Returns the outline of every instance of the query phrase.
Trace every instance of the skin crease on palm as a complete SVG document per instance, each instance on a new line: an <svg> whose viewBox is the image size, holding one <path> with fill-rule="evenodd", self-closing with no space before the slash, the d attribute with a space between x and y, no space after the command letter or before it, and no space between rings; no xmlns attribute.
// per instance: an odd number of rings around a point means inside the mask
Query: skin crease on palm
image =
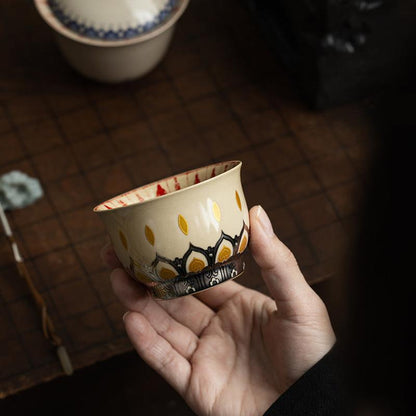
<svg viewBox="0 0 416 416"><path fill-rule="evenodd" d="M266 296L232 281L227 282L199 294L166 301L159 301L152 298L143 286L133 280L122 270L111 246L103 247L102 256L107 266L113 269L111 279L114 292L128 311L123 318L128 336L139 355L164 378L184 398L191 409L199 415L262 415L274 401L331 349L335 342L335 337L325 305L305 280L292 253L276 236L266 213L259 205L250 209L250 251L259 267L271 297Z"/></svg>

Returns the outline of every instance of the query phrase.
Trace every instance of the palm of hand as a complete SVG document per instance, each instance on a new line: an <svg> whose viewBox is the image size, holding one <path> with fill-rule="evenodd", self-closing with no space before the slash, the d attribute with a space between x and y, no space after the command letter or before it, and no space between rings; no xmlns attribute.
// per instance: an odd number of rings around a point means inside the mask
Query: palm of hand
<svg viewBox="0 0 416 416"><path fill-rule="evenodd" d="M269 340L265 332L270 319L271 300L259 294L251 293L247 297L249 291L243 290L225 303L218 311L201 334L199 344L191 359L192 371L185 397L190 406L199 414L248 415L261 414L265 409L265 403L272 403L279 394L278 385L278 376L270 364L268 349Z"/></svg>
<svg viewBox="0 0 416 416"><path fill-rule="evenodd" d="M289 320L280 316L272 299L252 290L244 289L223 304L200 335L199 343L190 360L192 370L184 397L192 408L199 414L226 415L260 415L295 381L316 362L315 351L322 349L322 339L325 335L321 329L315 330L310 328L307 321L311 321L311 316ZM332 342L328 339L329 349Z"/></svg>

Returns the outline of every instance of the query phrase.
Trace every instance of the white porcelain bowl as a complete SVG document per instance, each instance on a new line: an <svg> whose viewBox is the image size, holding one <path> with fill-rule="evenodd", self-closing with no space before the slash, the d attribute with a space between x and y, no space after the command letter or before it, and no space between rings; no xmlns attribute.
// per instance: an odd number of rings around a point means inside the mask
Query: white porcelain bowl
<svg viewBox="0 0 416 416"><path fill-rule="evenodd" d="M86 9L84 15L79 17L74 10L69 17L64 14L69 10L56 8L57 1L45 0L33 0L39 13L48 25L54 30L59 48L70 65L81 74L87 77L101 82L112 83L117 83L134 79L149 73L159 63L166 53L172 37L176 23L187 7L189 0L176 0L173 7L167 11L155 8L146 18L126 7L117 14L113 12L113 17L109 18L110 13L96 12L97 19L93 20L94 10ZM130 20L125 19L122 12L124 9L124 14L130 12ZM115 0L105 0L102 5L114 3ZM131 0L125 0L119 4L135 2ZM78 4L88 4L87 0Z"/></svg>

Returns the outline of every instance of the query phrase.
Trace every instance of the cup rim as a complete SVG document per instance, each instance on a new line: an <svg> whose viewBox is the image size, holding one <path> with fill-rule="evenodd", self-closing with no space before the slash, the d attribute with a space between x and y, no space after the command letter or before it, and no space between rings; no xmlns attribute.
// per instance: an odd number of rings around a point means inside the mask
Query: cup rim
<svg viewBox="0 0 416 416"><path fill-rule="evenodd" d="M164 32L177 22L186 9L190 0L181 0L177 10L174 14L155 29L130 39L118 40L102 40L90 38L83 36L78 33L71 30L58 20L51 10L47 0L34 0L35 6L44 21L57 33L76 42L81 44L99 47L107 47L111 48L129 46L149 40Z"/></svg>
<svg viewBox="0 0 416 416"><path fill-rule="evenodd" d="M217 180L225 175L229 174L235 170L241 168L243 162L239 160L229 160L222 162L218 162L196 168L165 177L138 187L117 195L102 202L93 208L93 212L100 214L107 213L111 213L117 210L127 209L133 207L149 203L158 200L166 199L170 196L185 192L203 186L209 182ZM164 195L157 196L141 201L135 202L125 206L110 208L105 207L106 204L114 200L119 199L133 192L158 184L163 181L166 181L175 177L191 174L202 169L206 169L221 165L226 165L229 164L233 165L231 168L213 177L208 178L198 183L192 184L184 188L167 193Z"/></svg>

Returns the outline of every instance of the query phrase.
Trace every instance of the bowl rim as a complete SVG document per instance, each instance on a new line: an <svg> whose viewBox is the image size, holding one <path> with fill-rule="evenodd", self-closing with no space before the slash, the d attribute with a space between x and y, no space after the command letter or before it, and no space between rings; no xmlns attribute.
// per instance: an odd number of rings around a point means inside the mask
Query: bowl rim
<svg viewBox="0 0 416 416"><path fill-rule="evenodd" d="M76 42L87 45L112 48L132 45L149 40L164 32L176 23L177 20L182 16L188 5L190 0L179 0L179 4L175 13L169 18L153 30L129 39L119 40L104 40L89 38L71 30L64 25L60 20L58 20L51 10L49 6L48 0L34 0L35 6L40 15L47 24L59 34Z"/></svg>
<svg viewBox="0 0 416 416"><path fill-rule="evenodd" d="M243 164L241 160L228 160L221 162L217 162L179 173L165 177L160 179L132 189L118 195L112 197L100 203L93 208L93 212L100 214L109 214L117 210L127 209L152 202L164 199L170 196L189 191L198 187L204 186L204 184L217 180L225 175L231 174L233 172L237 169L241 169L242 164ZM220 165L226 165L228 164L234 164L231 168L213 177L208 178L198 183L190 185L186 187L160 196L156 196L145 200L129 204L129 205L117 207L109 209L104 209L105 204L115 199L118 199L131 193L160 183L161 182L176 177L193 173L203 169L214 167Z"/></svg>

